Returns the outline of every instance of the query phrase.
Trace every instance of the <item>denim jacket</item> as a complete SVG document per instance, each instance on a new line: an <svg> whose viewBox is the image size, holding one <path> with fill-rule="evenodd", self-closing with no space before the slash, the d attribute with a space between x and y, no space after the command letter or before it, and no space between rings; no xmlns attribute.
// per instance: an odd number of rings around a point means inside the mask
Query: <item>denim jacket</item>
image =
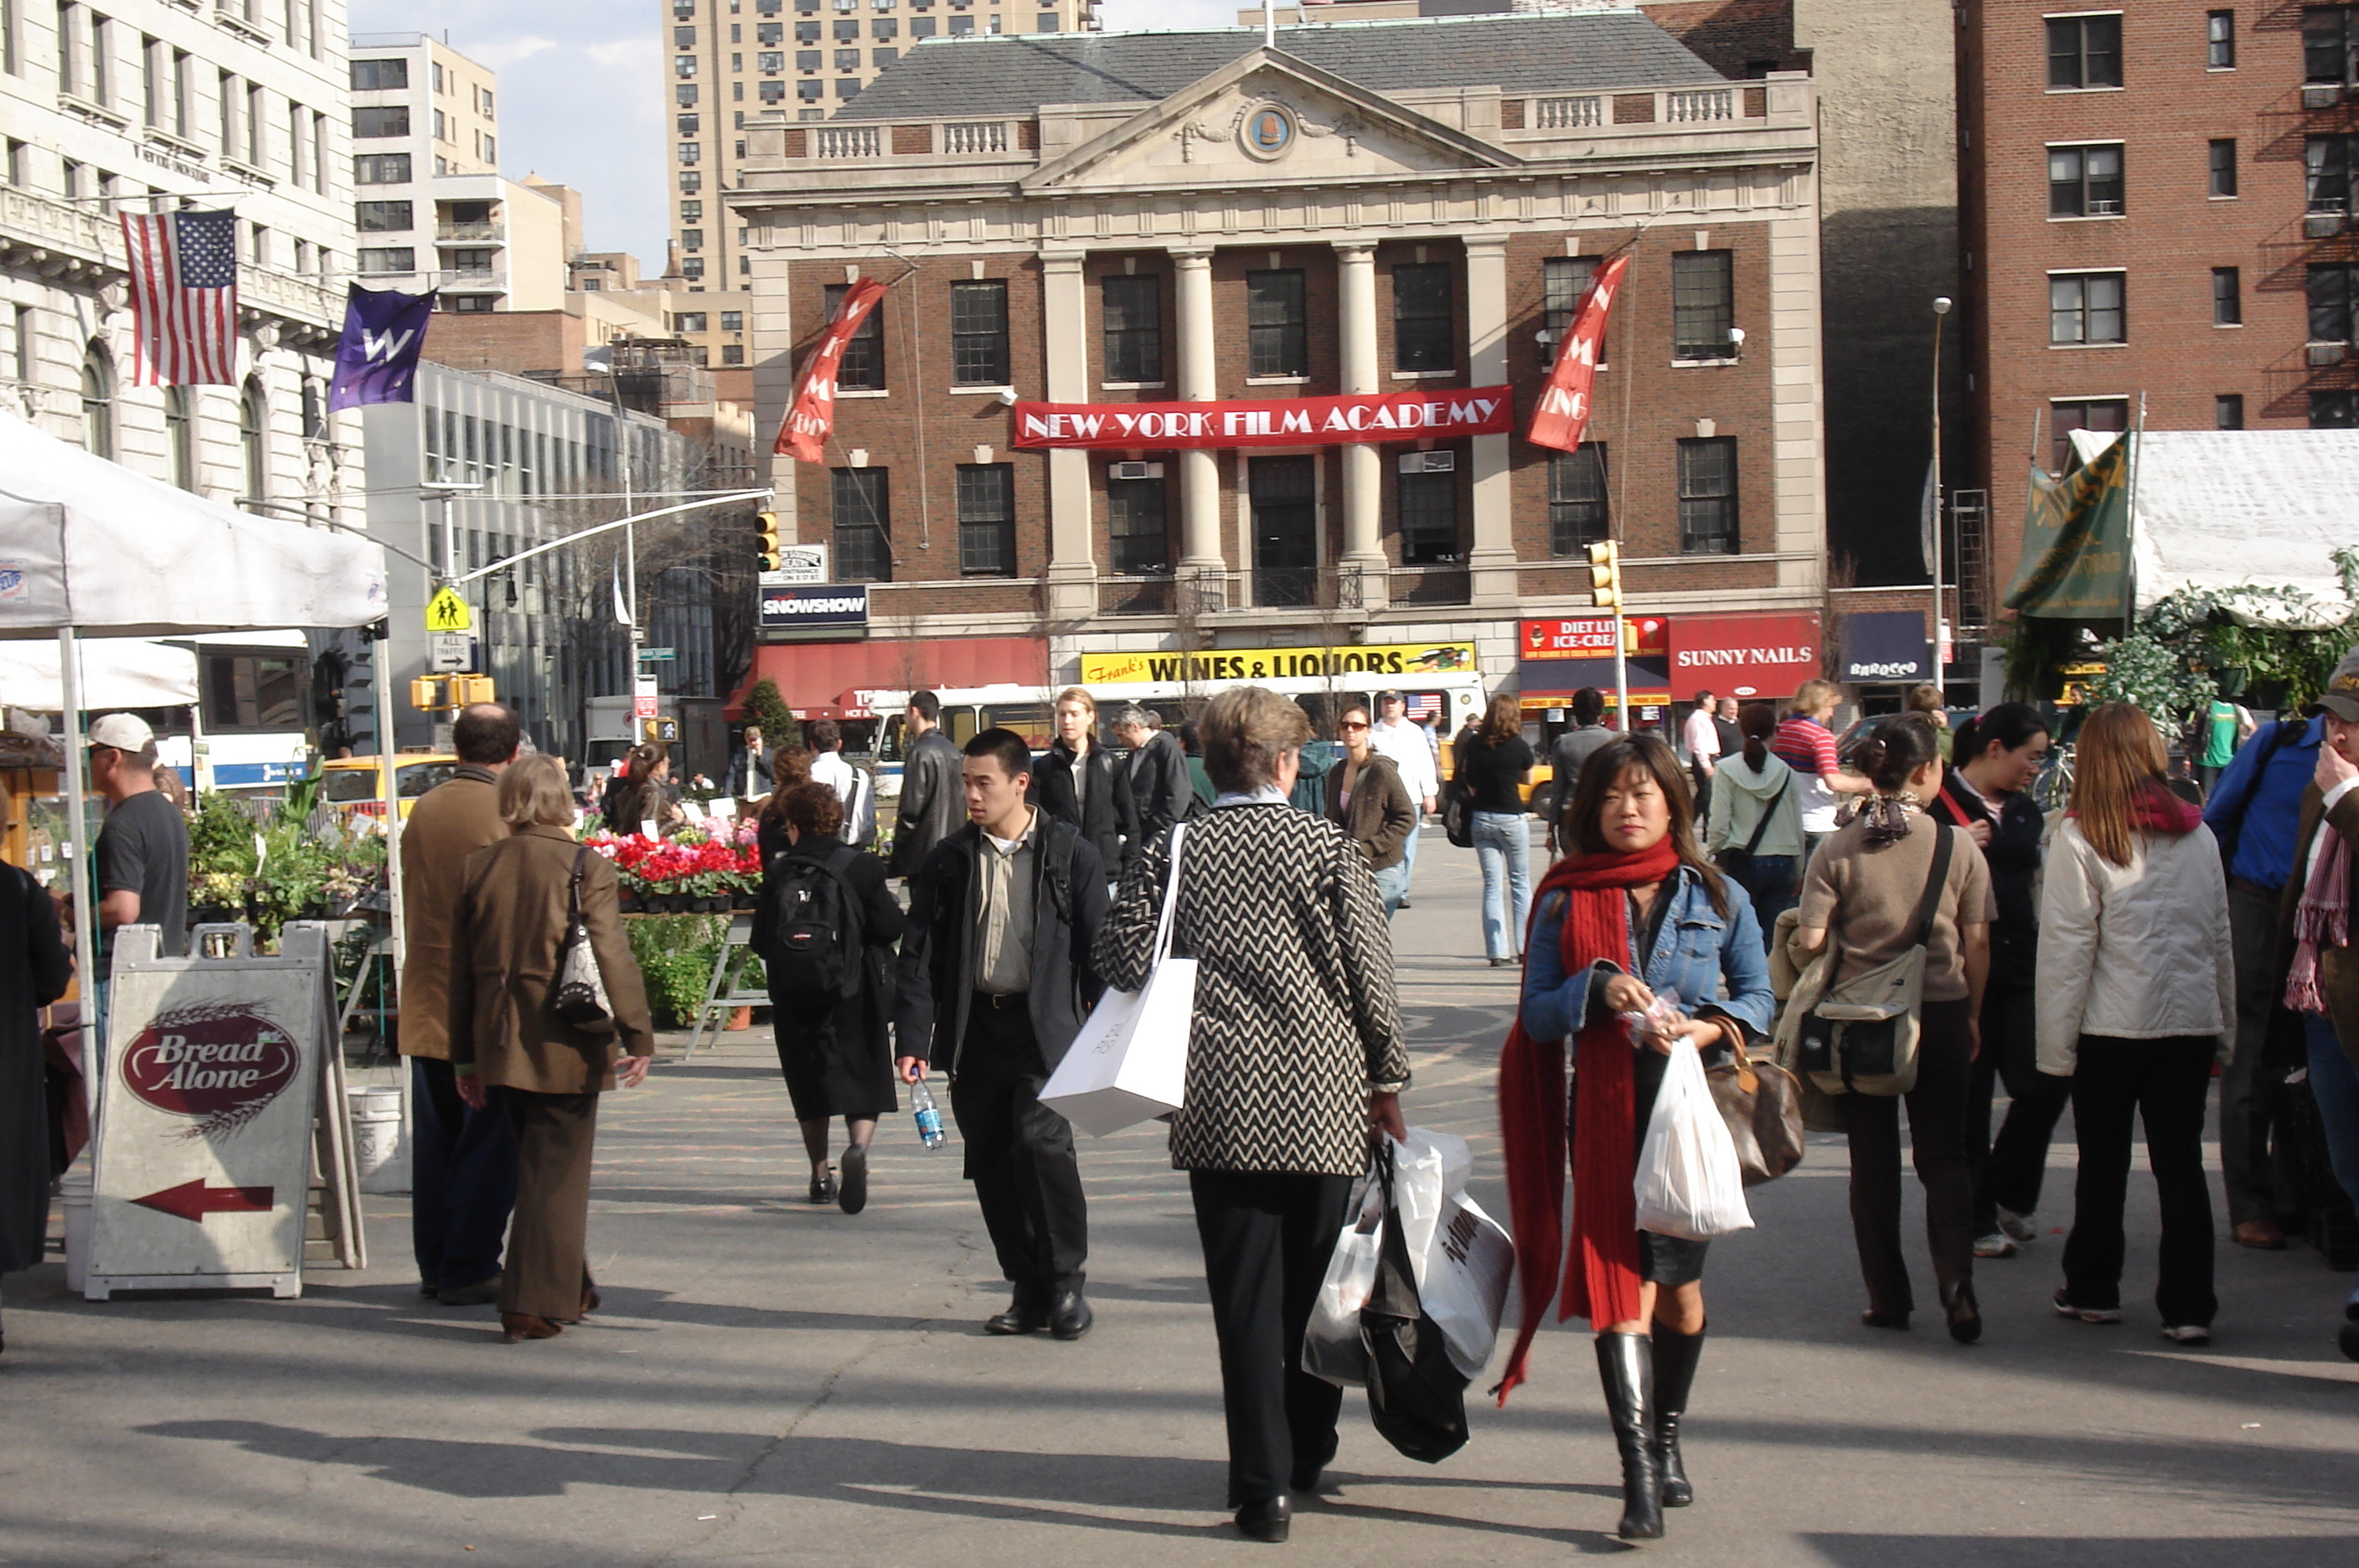
<svg viewBox="0 0 2359 1568"><path fill-rule="evenodd" d="M1741 888L1730 887L1726 917L1715 910L1699 871L1683 865L1677 873L1650 959L1641 978L1656 993L1676 987L1690 1016L1734 1018L1752 1038L1767 1032L1774 1007L1764 947L1756 917ZM1549 894L1536 911L1525 972L1520 1013L1523 1029L1535 1039L1570 1038L1604 1007L1599 995L1606 976L1636 968L1626 957L1621 965L1602 961L1581 973L1567 975L1560 941L1567 899L1561 892Z"/></svg>

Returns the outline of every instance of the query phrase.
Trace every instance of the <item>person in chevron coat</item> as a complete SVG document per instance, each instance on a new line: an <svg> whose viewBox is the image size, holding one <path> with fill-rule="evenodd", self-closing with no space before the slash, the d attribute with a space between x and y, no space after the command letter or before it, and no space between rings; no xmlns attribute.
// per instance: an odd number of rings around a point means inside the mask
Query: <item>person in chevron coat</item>
<svg viewBox="0 0 2359 1568"><path fill-rule="evenodd" d="M1243 686L1215 696L1198 722L1205 765L1219 793L1212 810L1190 822L1181 841L1172 953L1199 960L1183 1107L1172 1115L1169 1143L1174 1168L1188 1170L1220 1348L1230 1454L1229 1500L1241 1532L1257 1541L1285 1541L1290 1522L1289 1489L1310 1493L1336 1451L1341 1389L1301 1370L1299 1348L1356 1178L1367 1167L1371 1126L1405 1137L1397 1096L1409 1079L1386 917L1367 855L1336 823L1288 804L1310 722L1296 703L1266 689ZM1095 943L1095 967L1108 986L1133 990L1146 981L1171 856L1169 834L1148 844L1125 880Z"/></svg>

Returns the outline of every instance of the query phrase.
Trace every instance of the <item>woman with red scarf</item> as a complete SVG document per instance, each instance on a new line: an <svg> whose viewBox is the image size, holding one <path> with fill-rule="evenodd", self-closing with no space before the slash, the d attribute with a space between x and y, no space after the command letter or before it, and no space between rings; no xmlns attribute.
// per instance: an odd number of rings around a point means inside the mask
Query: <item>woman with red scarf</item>
<svg viewBox="0 0 2359 1568"><path fill-rule="evenodd" d="M1663 1534L1662 1508L1693 1501L1678 1444L1707 1323L1700 1281L1707 1244L1638 1231L1633 1192L1638 1153L1674 1037L1684 1034L1709 1056L1746 1043L1767 1029L1773 1006L1762 939L1750 903L1712 867L1696 841L1689 784L1671 749L1658 735L1636 735L1614 738L1586 761L1561 820L1569 854L1552 867L1535 895L1519 1015L1501 1059L1500 1104L1510 1203L1520 1251L1522 1322L1498 1398L1524 1379L1530 1345L1554 1297L1560 1317L1588 1317L1624 1472L1623 1539L1652 1539ZM1667 1034L1625 1022L1675 990L1684 1018ZM1565 1247L1564 1189L1569 1153L1572 1180L1571 1247ZM1563 1116L1568 1043L1574 1070L1571 1116Z"/></svg>
<svg viewBox="0 0 2359 1568"><path fill-rule="evenodd" d="M2212 1065L2232 1054L2235 1024L2234 985L2225 878L2216 844L2197 810L2169 791L2165 741L2146 713L2127 702L2098 706L2080 730L2071 810L2056 838L2044 880L2037 977L2038 1070L2070 1078L2079 1149L2074 1215L2054 1305L2060 1315L2093 1323L2119 1323L2125 1203L2134 1117L2142 1120L2161 1214L2157 1303L2165 1336L2183 1345L2208 1345L2214 1312L2212 1211L2201 1147Z"/></svg>

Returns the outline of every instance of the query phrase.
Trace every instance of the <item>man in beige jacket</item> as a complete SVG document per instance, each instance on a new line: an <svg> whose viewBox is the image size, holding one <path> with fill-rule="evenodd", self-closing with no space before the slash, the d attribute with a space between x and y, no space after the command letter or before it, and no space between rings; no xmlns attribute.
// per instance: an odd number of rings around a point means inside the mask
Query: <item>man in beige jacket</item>
<svg viewBox="0 0 2359 1568"><path fill-rule="evenodd" d="M516 1143L506 1116L463 1105L455 1083L448 1039L452 936L468 856L511 835L496 807L496 779L519 753L522 731L516 714L498 703L480 703L463 709L452 728L457 772L415 802L400 837L407 938L400 991L399 1051L411 1060L413 1095L413 1239L422 1294L451 1305L486 1305L498 1298L503 1240L516 1190Z"/></svg>

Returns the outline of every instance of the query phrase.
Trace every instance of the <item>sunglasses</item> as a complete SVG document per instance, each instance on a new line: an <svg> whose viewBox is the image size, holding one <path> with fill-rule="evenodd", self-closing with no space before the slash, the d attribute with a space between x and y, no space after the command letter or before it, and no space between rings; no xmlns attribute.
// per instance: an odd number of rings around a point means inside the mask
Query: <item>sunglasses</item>
<svg viewBox="0 0 2359 1568"><path fill-rule="evenodd" d="M1362 731L1368 730L1371 726L1366 721L1344 721L1338 726L1343 731Z"/></svg>

